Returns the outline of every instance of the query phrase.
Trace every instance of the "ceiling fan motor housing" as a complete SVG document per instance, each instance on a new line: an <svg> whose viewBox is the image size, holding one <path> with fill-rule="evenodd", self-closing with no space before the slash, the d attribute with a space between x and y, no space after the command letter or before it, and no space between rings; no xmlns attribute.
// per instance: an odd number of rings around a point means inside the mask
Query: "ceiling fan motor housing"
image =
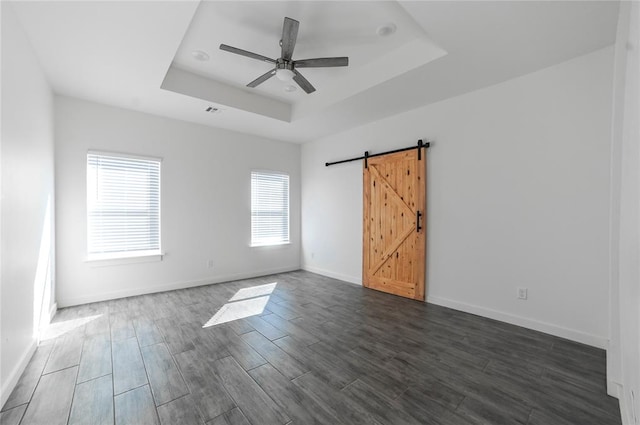
<svg viewBox="0 0 640 425"><path fill-rule="evenodd" d="M293 61L289 61L282 58L278 58L276 61L276 69L287 69L293 71L294 66Z"/></svg>

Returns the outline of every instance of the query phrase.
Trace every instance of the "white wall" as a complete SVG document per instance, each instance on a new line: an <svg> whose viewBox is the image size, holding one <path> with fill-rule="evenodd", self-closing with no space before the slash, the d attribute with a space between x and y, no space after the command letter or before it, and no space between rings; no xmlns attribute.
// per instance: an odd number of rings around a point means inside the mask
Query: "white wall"
<svg viewBox="0 0 640 425"><path fill-rule="evenodd" d="M623 424L640 424L640 214L640 122L638 118L640 113L640 5L636 2L621 3L616 44L614 107L613 118L611 224L611 290L610 294L611 316L611 346L607 356L607 376L609 393L620 399Z"/></svg>
<svg viewBox="0 0 640 425"><path fill-rule="evenodd" d="M57 265L57 297L59 305L65 306L100 300L146 293L295 269L300 266L300 145L274 141L64 97L55 97L56 147L56 197ZM162 158L161 195L162 250L166 253L162 261L121 264L86 262L86 154L89 149L135 154ZM250 248L250 172L253 168L284 171L291 175L291 245ZM214 269L208 268L208 260L214 260Z"/></svg>
<svg viewBox="0 0 640 425"><path fill-rule="evenodd" d="M51 275L49 268L52 263L52 207L54 190L53 137L53 95L31 47L9 4L1 2L2 71L1 156L1 220L0 329L1 333L0 364L1 399L0 406L4 404L35 348L39 319L47 320L51 304Z"/></svg>
<svg viewBox="0 0 640 425"><path fill-rule="evenodd" d="M428 208L427 291L428 301L522 325L605 348L608 336L608 282L609 160L613 51L610 47L544 70L303 145L302 154L302 214L303 268L359 283L361 279L362 201L361 162L325 167L324 162L362 155L366 149L373 153L415 144L419 138L435 141L428 153ZM516 299L516 287L528 287L529 300Z"/></svg>

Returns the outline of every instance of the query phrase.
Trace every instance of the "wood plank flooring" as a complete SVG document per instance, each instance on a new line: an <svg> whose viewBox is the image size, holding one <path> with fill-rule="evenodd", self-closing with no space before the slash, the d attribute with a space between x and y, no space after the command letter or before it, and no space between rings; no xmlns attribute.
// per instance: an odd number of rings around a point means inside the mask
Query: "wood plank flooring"
<svg viewBox="0 0 640 425"><path fill-rule="evenodd" d="M618 401L605 394L605 351L515 326L366 289L304 271L84 305L58 311L53 324L70 330L41 344L0 414L1 425L60 424L172 425L399 424L470 425L488 424L555 425L620 425Z"/></svg>

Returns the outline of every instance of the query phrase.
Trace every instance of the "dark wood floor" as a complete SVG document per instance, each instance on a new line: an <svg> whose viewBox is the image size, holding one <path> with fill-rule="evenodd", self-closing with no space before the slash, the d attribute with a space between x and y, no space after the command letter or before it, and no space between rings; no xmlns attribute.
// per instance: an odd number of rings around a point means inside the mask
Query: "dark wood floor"
<svg viewBox="0 0 640 425"><path fill-rule="evenodd" d="M49 332L51 338L41 344L0 415L1 425L128 424L232 425L241 424L461 424L600 425L621 424L617 400L605 395L605 351L518 327L432 305L420 303L372 291L307 272L298 272L60 309Z"/></svg>

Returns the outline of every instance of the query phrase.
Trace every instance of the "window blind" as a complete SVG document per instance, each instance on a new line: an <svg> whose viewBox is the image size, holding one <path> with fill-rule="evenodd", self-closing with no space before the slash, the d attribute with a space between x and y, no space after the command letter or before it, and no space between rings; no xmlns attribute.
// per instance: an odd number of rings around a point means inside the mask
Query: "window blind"
<svg viewBox="0 0 640 425"><path fill-rule="evenodd" d="M148 253L160 253L160 175L161 161L105 154L87 153L87 211L88 233L88 255L93 255L122 253L123 256L139 254L143 251L152 251Z"/></svg>
<svg viewBox="0 0 640 425"><path fill-rule="evenodd" d="M289 243L289 176L286 174L270 172L254 171L251 175L251 246L282 244Z"/></svg>

